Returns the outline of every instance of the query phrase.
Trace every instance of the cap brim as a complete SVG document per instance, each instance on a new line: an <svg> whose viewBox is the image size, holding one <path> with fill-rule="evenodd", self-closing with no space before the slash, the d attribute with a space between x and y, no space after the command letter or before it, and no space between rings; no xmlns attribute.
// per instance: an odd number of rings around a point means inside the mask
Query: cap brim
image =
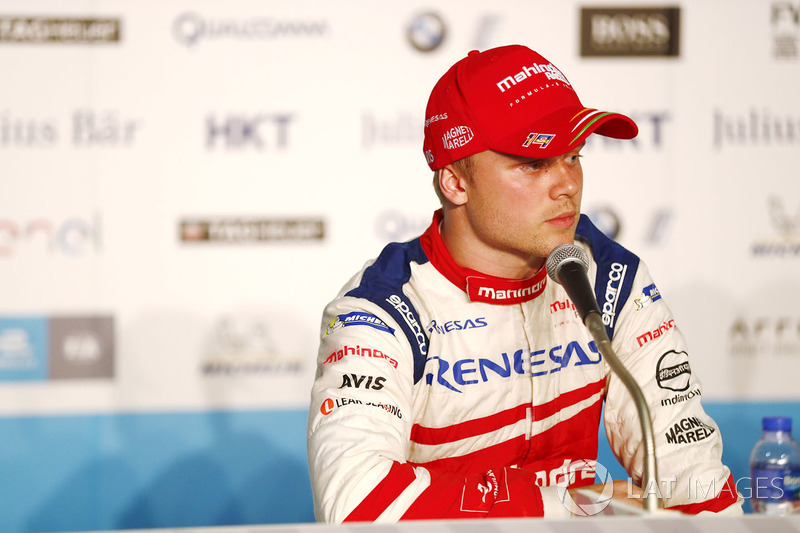
<svg viewBox="0 0 800 533"><path fill-rule="evenodd" d="M638 133L638 128L635 122L623 114L582 107L565 107L539 118L527 126L496 142L487 143L492 150L525 157L542 158L558 156L568 152L579 146L592 133L619 139L633 139Z"/></svg>

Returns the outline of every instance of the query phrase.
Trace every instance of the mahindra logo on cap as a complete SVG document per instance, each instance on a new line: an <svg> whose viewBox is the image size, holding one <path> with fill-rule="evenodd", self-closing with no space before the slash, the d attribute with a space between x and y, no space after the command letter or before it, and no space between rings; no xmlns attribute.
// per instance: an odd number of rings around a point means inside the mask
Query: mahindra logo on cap
<svg viewBox="0 0 800 533"><path fill-rule="evenodd" d="M549 80L557 80L570 85L568 81L561 71L551 63L543 64L535 63L530 66L523 66L519 72L513 75L508 76L496 83L501 93L505 91L520 82L522 82L536 75L544 75Z"/></svg>

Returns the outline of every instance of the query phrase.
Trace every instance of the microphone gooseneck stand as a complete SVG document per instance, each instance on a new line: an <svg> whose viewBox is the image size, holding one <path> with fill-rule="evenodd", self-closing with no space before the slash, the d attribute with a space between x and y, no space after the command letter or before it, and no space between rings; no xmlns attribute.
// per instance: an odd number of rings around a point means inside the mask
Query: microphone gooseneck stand
<svg viewBox="0 0 800 533"><path fill-rule="evenodd" d="M594 338L600 352L609 364L611 368L632 396L640 420L644 450L643 471L643 504L646 511L655 512L662 510L663 506L659 493L658 477L656 459L654 433L648 405L638 384L618 358L613 350L600 315L593 311L588 313L584 319L584 323Z"/></svg>
<svg viewBox="0 0 800 533"><path fill-rule="evenodd" d="M546 267L549 276L563 287L572 301L581 319L594 339L600 352L631 395L640 421L644 448L643 471L643 506L647 512L658 512L663 510L663 504L659 495L659 480L657 470L654 433L649 408L639 385L617 357L612 347L601 316L599 308L587 276L588 262L584 251L574 244L563 244L556 247L549 255L546 262Z"/></svg>

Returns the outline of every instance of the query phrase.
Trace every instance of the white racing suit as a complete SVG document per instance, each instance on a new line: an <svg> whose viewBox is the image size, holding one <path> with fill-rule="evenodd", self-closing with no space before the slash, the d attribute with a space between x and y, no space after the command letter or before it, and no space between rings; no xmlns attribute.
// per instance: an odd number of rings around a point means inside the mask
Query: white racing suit
<svg viewBox="0 0 800 533"><path fill-rule="evenodd" d="M580 486L594 484L600 419L604 401L604 424L611 448L634 482L642 483L643 451L640 422L629 392L609 368L562 287L548 279L544 269L528 280L506 280L459 267L446 251L437 229L442 216L438 210L428 231L410 242L390 244L345 286L324 312L317 372L312 392L308 425L309 466L317 520L329 522L521 516L564 516L567 512L558 497L557 485ZM717 426L701 407L702 386L690 369L686 343L645 265L634 255L605 236L582 215L575 240L590 256L589 275L615 352L644 390L653 421L661 486L648 489L664 498L665 506L691 513L705 511L742 512L730 470L721 462L722 440Z"/></svg>

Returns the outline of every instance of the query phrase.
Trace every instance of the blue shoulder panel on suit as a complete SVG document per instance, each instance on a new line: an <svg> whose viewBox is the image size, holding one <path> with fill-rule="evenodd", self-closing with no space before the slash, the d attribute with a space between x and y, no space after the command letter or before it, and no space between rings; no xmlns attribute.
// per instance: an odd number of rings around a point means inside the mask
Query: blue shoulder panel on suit
<svg viewBox="0 0 800 533"><path fill-rule="evenodd" d="M637 256L601 232L590 220L586 215L581 215L576 232L576 238L590 244L597 267L595 283L595 294L609 338L613 338L614 330L618 310L623 306L630 296L632 286L640 261Z"/></svg>
<svg viewBox="0 0 800 533"><path fill-rule="evenodd" d="M392 316L408 339L414 358L414 383L418 382L422 377L427 356L429 341L422 326L418 313L403 291L403 286L409 281L411 274L411 263L423 264L429 261L421 246L420 238L402 243L392 243L386 246L373 264L365 270L359 286L350 291L345 295L366 299L379 306Z"/></svg>

